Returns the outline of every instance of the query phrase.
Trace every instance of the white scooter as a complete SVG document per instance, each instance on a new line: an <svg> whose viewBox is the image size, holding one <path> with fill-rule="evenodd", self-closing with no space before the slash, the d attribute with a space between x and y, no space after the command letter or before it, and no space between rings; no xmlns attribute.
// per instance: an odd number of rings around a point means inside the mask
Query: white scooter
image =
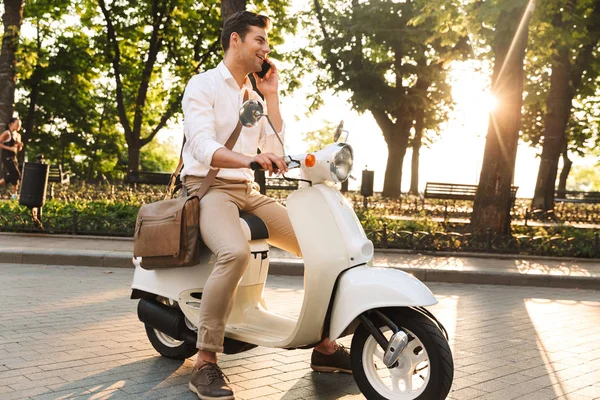
<svg viewBox="0 0 600 400"><path fill-rule="evenodd" d="M239 284L234 306L227 323L224 348L227 354L236 353L260 346L290 349L313 347L325 338L332 340L354 333L351 348L352 371L358 386L367 399L443 399L449 393L453 378L453 361L444 326L424 307L438 303L428 288L414 277L397 269L372 267L374 250L350 204L333 183L346 181L352 168L353 150L347 143L335 143L315 153L285 157L290 168L301 168L301 186L287 197L287 209L303 255L305 271L304 297L299 317L294 318L269 311L263 296L269 265L268 231L264 223L253 215L241 214L240 222L249 242L251 255L245 274ZM146 270L140 267L140 258L134 259L135 271L132 286L132 298L139 299L138 316L145 325L148 337L153 346L162 356L183 360L196 354L196 334L203 289L215 258L207 257L202 263L194 267ZM255 101L247 101L240 110L240 120L246 126L253 126L264 115L261 104ZM342 128L342 124L335 133L338 141Z"/></svg>

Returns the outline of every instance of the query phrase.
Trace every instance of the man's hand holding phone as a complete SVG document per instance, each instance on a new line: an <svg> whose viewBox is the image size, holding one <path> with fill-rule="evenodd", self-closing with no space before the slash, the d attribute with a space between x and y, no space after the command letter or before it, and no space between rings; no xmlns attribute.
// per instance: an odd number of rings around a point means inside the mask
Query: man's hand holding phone
<svg viewBox="0 0 600 400"><path fill-rule="evenodd" d="M274 63L269 59L265 59L263 63L263 67L261 71L254 73L255 75L258 90L266 96L270 94L278 94L278 80L277 69Z"/></svg>
<svg viewBox="0 0 600 400"><path fill-rule="evenodd" d="M261 71L257 72L256 71L256 75L260 78L263 79L267 73L270 69L271 68L271 64L265 59L262 64L262 68Z"/></svg>

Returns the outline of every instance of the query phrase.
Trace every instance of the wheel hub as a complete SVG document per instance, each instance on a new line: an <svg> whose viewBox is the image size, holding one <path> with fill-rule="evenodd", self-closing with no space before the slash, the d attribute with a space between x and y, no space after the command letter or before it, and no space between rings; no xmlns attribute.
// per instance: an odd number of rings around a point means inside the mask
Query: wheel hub
<svg viewBox="0 0 600 400"><path fill-rule="evenodd" d="M412 400L417 398L427 386L429 382L429 371L425 372L421 377L423 379L414 379L418 374L418 368L423 367L427 371L429 367L429 360L428 355L419 339L411 333L407 331L412 338L405 347L403 351L391 367L387 367L384 358L385 353L373 337L369 337L363 350L363 362L365 366L365 372L372 386L384 397L388 399L401 400ZM386 337L392 337L392 332L388 330L385 334Z"/></svg>

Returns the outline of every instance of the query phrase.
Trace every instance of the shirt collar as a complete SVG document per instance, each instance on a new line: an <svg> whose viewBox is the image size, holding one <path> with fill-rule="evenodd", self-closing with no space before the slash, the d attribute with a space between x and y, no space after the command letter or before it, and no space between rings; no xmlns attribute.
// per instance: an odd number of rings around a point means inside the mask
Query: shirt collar
<svg viewBox="0 0 600 400"><path fill-rule="evenodd" d="M231 83L237 87L237 82L226 65L225 66L224 61L222 61L218 64L216 69L220 72L224 80ZM252 86L247 76L241 89L247 88L251 88Z"/></svg>

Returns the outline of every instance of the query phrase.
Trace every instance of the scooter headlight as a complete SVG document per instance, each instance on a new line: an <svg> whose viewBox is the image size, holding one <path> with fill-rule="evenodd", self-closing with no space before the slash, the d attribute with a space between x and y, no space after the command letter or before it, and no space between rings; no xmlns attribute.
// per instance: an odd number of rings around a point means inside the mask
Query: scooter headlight
<svg viewBox="0 0 600 400"><path fill-rule="evenodd" d="M340 144L340 149L334 154L333 161L331 164L331 172L333 180L337 182L342 182L348 179L352 169L353 163L353 152L351 147L347 144Z"/></svg>

